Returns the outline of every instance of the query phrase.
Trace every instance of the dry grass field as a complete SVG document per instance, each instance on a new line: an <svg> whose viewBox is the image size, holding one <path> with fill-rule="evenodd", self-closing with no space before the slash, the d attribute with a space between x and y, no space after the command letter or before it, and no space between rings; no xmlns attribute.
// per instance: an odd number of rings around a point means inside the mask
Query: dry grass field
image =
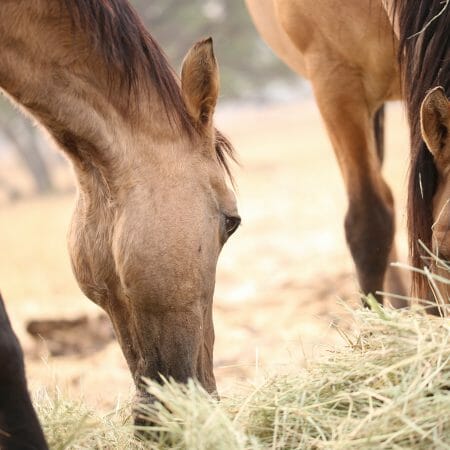
<svg viewBox="0 0 450 450"><path fill-rule="evenodd" d="M331 324L346 322L346 313L340 302L355 304L358 294L352 263L345 244L342 224L346 208L346 198L337 165L318 112L311 99L297 104L226 109L218 112L217 124L235 144L242 165L234 170L237 181L242 227L226 246L219 261L215 300L216 345L215 350L216 375L221 393L230 392L240 380L254 380L274 372L280 373L306 364L309 358L322 350L324 345L339 342L338 335ZM66 248L65 236L73 205L73 194L26 200L13 204L0 206L0 247L2 251L0 262L0 284L14 325L24 345L31 388L35 391L57 385L70 396L84 399L90 405L100 409L109 409L121 399L128 399L132 391L131 378L117 343L113 341L95 354L49 357L45 344L37 347L24 330L29 319L70 318L85 314L94 318L101 312L81 294L72 275ZM384 173L393 188L398 207L398 242L401 256L405 260L404 201L408 155L405 119L400 104L389 105L387 117L387 152Z"/></svg>

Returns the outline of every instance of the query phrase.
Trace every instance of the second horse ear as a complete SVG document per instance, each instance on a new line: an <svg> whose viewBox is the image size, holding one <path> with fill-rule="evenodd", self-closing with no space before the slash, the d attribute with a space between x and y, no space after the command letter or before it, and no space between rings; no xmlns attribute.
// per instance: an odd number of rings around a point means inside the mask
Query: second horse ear
<svg viewBox="0 0 450 450"><path fill-rule="evenodd" d="M420 119L421 124L422 136L428 148L433 155L436 163L438 167L444 163L450 162L450 146L450 138L449 134L450 124L450 103L446 96L444 89L441 87L437 87L428 92L422 103Z"/></svg>
<svg viewBox="0 0 450 450"><path fill-rule="evenodd" d="M181 77L182 91L183 97L189 113L196 124L205 127L212 126L212 119L218 97L219 89L219 75L217 63L214 55L212 38L208 38L197 43L190 49L183 62Z"/></svg>

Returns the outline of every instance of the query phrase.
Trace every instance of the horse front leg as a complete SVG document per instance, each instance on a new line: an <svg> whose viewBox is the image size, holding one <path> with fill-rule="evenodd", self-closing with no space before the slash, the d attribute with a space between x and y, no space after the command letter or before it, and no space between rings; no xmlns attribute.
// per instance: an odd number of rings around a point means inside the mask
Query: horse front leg
<svg viewBox="0 0 450 450"><path fill-rule="evenodd" d="M312 80L315 96L333 146L345 184L349 202L348 210L345 219L345 236L356 267L359 284L363 294L374 294L379 301L383 302L382 296L376 293L383 290L388 263L391 254L395 254L394 244L395 224L394 203L392 194L381 173L382 152L378 151L375 131L379 126L374 119L378 105L369 98L361 74L340 64L333 72L328 68L323 68L313 71ZM403 302L395 306L404 306ZM398 284L398 290L403 288ZM401 294L405 292L395 292Z"/></svg>

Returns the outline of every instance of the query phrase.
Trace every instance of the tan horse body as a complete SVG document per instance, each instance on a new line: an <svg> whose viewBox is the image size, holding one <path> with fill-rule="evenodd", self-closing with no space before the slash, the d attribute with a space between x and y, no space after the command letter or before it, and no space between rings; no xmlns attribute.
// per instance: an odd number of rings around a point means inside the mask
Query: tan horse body
<svg viewBox="0 0 450 450"><path fill-rule="evenodd" d="M355 263L361 288L364 293L375 293L382 290L389 259L395 258L394 237L395 226L392 193L381 175L381 168L383 153L382 142L377 142L374 124L377 112L386 100L400 99L400 79L396 55L397 40L385 10L379 2L367 0L350 0L343 2L332 0L245 0L259 32L268 44L283 61L298 73L311 81L315 97L329 135L344 179L349 201L349 206L345 222L346 237ZM388 290L404 293L401 280L395 271L389 270L387 280ZM403 306L404 302L395 302L399 306Z"/></svg>
<svg viewBox="0 0 450 450"><path fill-rule="evenodd" d="M190 52L184 61L181 90L161 52L125 0L106 0L98 3L75 0L3 0L0 5L0 86L14 102L20 105L46 128L71 161L78 181L79 194L69 235L69 247L75 275L83 292L108 313L138 388L143 375L157 380L161 375L181 381L196 377L210 393L216 389L213 371L213 340L212 304L216 263L222 246L239 224L234 195L227 186L223 163L223 139L214 130L212 117L218 93L218 72L210 39L199 43Z"/></svg>

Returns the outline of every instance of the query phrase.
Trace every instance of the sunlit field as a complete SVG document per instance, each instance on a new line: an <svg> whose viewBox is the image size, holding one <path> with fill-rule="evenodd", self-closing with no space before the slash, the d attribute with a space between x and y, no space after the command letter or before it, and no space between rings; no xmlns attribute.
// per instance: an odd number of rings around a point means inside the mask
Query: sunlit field
<svg viewBox="0 0 450 450"><path fill-rule="evenodd" d="M274 106L225 107L217 115L217 125L235 144L241 165L234 168L243 225L223 250L217 271L215 306L216 343L215 348L215 370L220 393L231 394L242 381L259 381L274 373L293 373L329 346L342 342L333 325L347 327L348 314L342 304L355 305L359 299L352 263L344 241L343 220L346 208L346 199L342 181L318 112L312 100L299 103ZM25 199L13 204L1 203L0 246L3 255L0 261L0 284L12 321L25 349L28 378L33 392L59 387L69 398L82 399L91 407L105 411L130 398L133 391L131 378L117 343L112 341L98 351L87 355L50 356L45 343L36 344L25 332L26 322L32 319L75 318L85 314L94 319L102 312L81 294L71 272L65 237L74 201L74 192L62 195ZM403 110L399 104L389 105L386 124L387 138L385 174L394 191L397 204L398 244L401 258L405 260L404 203L408 155L407 134ZM68 169L61 176L69 179L72 175ZM13 174L15 169L9 166L6 170Z"/></svg>

